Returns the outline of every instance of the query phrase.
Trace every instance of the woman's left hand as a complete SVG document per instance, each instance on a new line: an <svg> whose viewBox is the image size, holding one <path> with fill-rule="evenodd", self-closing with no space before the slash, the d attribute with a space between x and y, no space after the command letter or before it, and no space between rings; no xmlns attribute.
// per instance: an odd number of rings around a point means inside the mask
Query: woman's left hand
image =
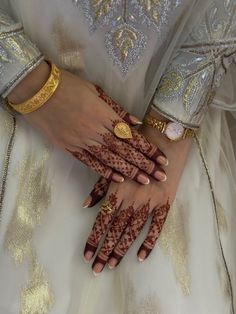
<svg viewBox="0 0 236 314"><path fill-rule="evenodd" d="M149 255L154 247L162 229L171 205L174 201L180 178L185 165L188 154L191 147L192 139L187 139L177 142L171 142L163 135L156 130L146 126L144 126L141 131L145 137L155 144L157 143L163 152L168 156L169 164L166 170L168 181L164 182L156 182L152 179L149 185L141 186L135 182L127 179L124 183L119 184L115 183L110 183L105 179L100 179L95 186L89 197L84 203L84 207L90 207L94 205L106 194L106 198L102 205L86 244L84 252L85 261L89 262L95 254L103 236L107 234L104 241L94 260L92 267L95 275L99 274L107 263L110 269L118 265L145 225L150 215L152 216L151 224L146 238L138 251L138 257L140 261L144 261Z"/></svg>

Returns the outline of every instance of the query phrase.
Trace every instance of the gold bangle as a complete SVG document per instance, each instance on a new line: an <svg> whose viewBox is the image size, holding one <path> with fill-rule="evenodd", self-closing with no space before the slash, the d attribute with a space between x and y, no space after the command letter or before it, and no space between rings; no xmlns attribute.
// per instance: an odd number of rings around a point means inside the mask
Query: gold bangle
<svg viewBox="0 0 236 314"><path fill-rule="evenodd" d="M60 70L55 64L51 63L51 72L49 77L47 81L44 85L33 97L26 101L19 104L14 104L10 102L7 103L16 111L22 114L27 114L33 112L41 107L52 97L56 90L60 82Z"/></svg>

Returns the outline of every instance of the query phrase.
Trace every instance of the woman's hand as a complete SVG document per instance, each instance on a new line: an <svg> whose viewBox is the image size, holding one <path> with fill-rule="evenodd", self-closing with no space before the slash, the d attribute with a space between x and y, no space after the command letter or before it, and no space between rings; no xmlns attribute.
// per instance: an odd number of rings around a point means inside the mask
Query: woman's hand
<svg viewBox="0 0 236 314"><path fill-rule="evenodd" d="M118 182L122 182L125 176L140 183L145 184L149 183L149 176L161 181L166 180L166 176L160 165L165 165L167 160L163 153L154 145L150 143L140 134L136 130L132 129L132 139L121 140L114 135L114 127L119 122L125 122L134 125L139 124L139 120L135 117L128 114L117 104L108 97L101 89L71 73L61 70L61 82L55 93L44 106L32 113L25 115L25 118L32 124L45 133L52 142L56 145L71 153L75 157L96 171L104 177ZM49 73L48 64L43 62L41 73L37 68L9 97L11 102L16 102L23 101L22 94L32 93L39 88L38 84L40 74L45 79Z"/></svg>
<svg viewBox="0 0 236 314"><path fill-rule="evenodd" d="M152 142L158 142L161 148L168 157L169 165L166 170L168 178L167 182L163 183L152 180L148 186L141 186L127 179L122 185L113 183L109 184L105 179L99 181L85 203L85 207L89 207L99 201L102 197L107 192L106 198L97 217L85 247L84 255L86 261L90 261L95 253L103 235L107 233L104 241L94 260L92 267L95 274L100 273L107 262L110 268L117 266L129 248L138 236L146 223L150 215L152 216L152 221L146 238L138 252L139 261L143 261L147 258L154 247L159 236L167 216L169 209L175 198L178 185L192 143L192 139L188 139L178 142L171 142L155 130L149 127L145 127L142 131L145 136ZM114 210L111 212L107 212L106 208Z"/></svg>

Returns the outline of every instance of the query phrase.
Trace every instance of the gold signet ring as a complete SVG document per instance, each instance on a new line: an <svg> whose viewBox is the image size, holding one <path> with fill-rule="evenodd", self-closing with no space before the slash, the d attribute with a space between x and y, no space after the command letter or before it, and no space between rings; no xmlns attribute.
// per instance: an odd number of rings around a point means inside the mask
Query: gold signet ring
<svg viewBox="0 0 236 314"><path fill-rule="evenodd" d="M120 122L116 124L114 128L114 132L117 137L123 139L131 139L132 137L132 133L130 128L127 123L122 122Z"/></svg>

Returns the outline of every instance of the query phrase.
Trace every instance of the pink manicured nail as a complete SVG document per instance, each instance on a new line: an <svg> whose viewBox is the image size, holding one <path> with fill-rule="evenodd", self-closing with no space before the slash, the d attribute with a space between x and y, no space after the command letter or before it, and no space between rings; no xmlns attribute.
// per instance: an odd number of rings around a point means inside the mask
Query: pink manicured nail
<svg viewBox="0 0 236 314"><path fill-rule="evenodd" d="M117 182L121 183L124 182L124 177L123 177L120 175L116 173L115 172L112 176L112 179Z"/></svg>
<svg viewBox="0 0 236 314"><path fill-rule="evenodd" d="M165 166L168 166L169 163L167 158L163 156L159 156L158 158L157 156L157 160L161 165Z"/></svg>
<svg viewBox="0 0 236 314"><path fill-rule="evenodd" d="M130 120L132 124L137 125L142 125L143 124L142 121L141 121L136 117L132 115L130 115Z"/></svg>
<svg viewBox="0 0 236 314"><path fill-rule="evenodd" d="M143 250L141 250L138 256L138 260L141 262L143 262L145 260L146 256L146 252Z"/></svg>
<svg viewBox="0 0 236 314"><path fill-rule="evenodd" d="M89 251L87 251L84 256L85 260L89 262L92 258L94 254L93 252Z"/></svg>
<svg viewBox="0 0 236 314"><path fill-rule="evenodd" d="M86 200L84 202L82 206L84 208L88 208L92 201L92 197L90 196L88 196Z"/></svg>
<svg viewBox="0 0 236 314"><path fill-rule="evenodd" d="M143 174L139 174L137 178L138 182L145 185L149 184L150 182L149 178L145 175Z"/></svg>
<svg viewBox="0 0 236 314"><path fill-rule="evenodd" d="M154 173L154 177L158 180L162 182L163 182L167 180L167 178L166 174L162 173L164 172L157 171Z"/></svg>
<svg viewBox="0 0 236 314"><path fill-rule="evenodd" d="M109 269L113 269L116 265L117 264L117 260L115 258L111 258L108 262L108 265Z"/></svg>

